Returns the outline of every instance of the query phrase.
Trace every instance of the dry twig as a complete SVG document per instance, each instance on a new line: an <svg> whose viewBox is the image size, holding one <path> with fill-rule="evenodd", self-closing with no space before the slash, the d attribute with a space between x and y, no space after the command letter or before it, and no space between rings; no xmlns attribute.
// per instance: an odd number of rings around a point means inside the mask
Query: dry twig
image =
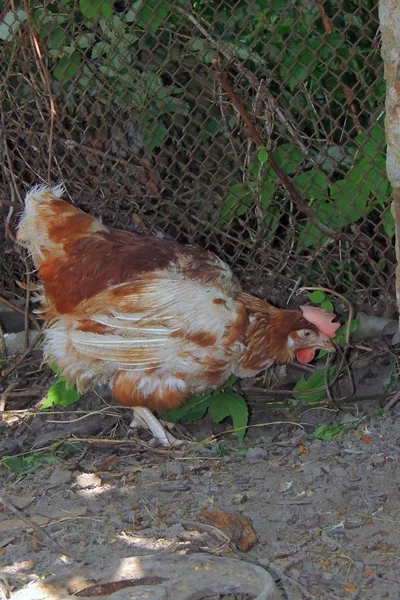
<svg viewBox="0 0 400 600"><path fill-rule="evenodd" d="M316 217L307 203L298 193L289 177L285 175L270 152L268 155L268 161L279 179L293 201L299 209L318 229L322 233L328 237L335 239L339 235L335 231L329 228ZM238 97L227 79L222 72L219 62L213 59L213 65L223 87L246 124L252 138L258 146L265 146L264 142L249 116L243 103Z"/></svg>
<svg viewBox="0 0 400 600"><path fill-rule="evenodd" d="M8 369L0 378L0 384L8 378L24 361L34 349L37 344L42 336L42 334L40 331L35 337L32 342L26 350L16 361L13 366Z"/></svg>
<svg viewBox="0 0 400 600"><path fill-rule="evenodd" d="M64 549L56 542L45 532L35 523L24 515L21 510L14 506L7 494L6 495L3 491L0 495L0 503L12 513L22 520L25 524L33 530L38 537L42 540L45 545L49 547L53 550L58 553L66 556L70 559L69 553Z"/></svg>

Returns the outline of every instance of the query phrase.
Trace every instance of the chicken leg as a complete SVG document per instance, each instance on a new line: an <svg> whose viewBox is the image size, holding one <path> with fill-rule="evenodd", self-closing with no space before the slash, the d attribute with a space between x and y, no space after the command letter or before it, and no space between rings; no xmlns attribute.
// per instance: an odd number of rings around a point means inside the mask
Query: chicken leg
<svg viewBox="0 0 400 600"><path fill-rule="evenodd" d="M176 447L184 444L183 440L178 439L168 432L163 425L148 408L144 407L133 407L134 417L131 423L131 427L137 427L139 426L149 430L154 436L154 437L158 439L162 446L167 447Z"/></svg>

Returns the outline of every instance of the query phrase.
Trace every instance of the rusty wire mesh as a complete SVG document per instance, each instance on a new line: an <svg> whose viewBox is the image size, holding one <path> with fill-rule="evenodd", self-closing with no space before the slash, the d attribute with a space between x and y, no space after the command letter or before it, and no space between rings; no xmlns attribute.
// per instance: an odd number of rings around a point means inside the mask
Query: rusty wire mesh
<svg viewBox="0 0 400 600"><path fill-rule="evenodd" d="M386 180L383 117L385 88L380 54L377 5L374 1L274 0L241 0L236 2L205 0L71 0L40 2L13 0L0 3L2 119L1 243L5 251L1 272L1 291L12 299L22 293L15 283L25 278L26 266L6 230L13 231L24 194L31 185L49 180L65 182L70 200L111 225L127 229L144 228L208 248L227 260L249 289L283 305L294 285L325 285L343 293L358 305L392 312L394 262L393 225L389 205L390 188ZM263 144L255 142L244 116L250 119ZM226 93L226 82L232 86L233 96ZM304 205L310 206L311 216L304 213ZM325 235L323 227L330 229L333 237Z"/></svg>

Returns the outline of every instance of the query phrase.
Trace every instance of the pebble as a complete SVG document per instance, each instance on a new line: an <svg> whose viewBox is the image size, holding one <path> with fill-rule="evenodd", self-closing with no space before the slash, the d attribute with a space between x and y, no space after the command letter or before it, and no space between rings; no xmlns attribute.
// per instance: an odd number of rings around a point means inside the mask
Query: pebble
<svg viewBox="0 0 400 600"><path fill-rule="evenodd" d="M48 486L51 488L70 483L72 479L72 474L70 470L55 469L49 478L48 482Z"/></svg>
<svg viewBox="0 0 400 600"><path fill-rule="evenodd" d="M79 474L76 478L76 482L79 487L82 488L96 487L101 486L102 482L99 476L94 473L81 473L83 474Z"/></svg>
<svg viewBox="0 0 400 600"><path fill-rule="evenodd" d="M332 478L336 479L340 478L344 478L348 479L349 478L349 474L347 470L343 467L339 466L335 466L330 470L330 474Z"/></svg>
<svg viewBox="0 0 400 600"><path fill-rule="evenodd" d="M160 470L151 467L147 467L140 471L140 473L142 478L144 478L156 480L161 479L161 474Z"/></svg>
<svg viewBox="0 0 400 600"><path fill-rule="evenodd" d="M268 453L265 449L261 448L250 448L247 452L245 456L247 461L251 463L260 462L264 461L268 459Z"/></svg>
<svg viewBox="0 0 400 600"><path fill-rule="evenodd" d="M191 485L184 483L173 483L169 484L165 483L163 483L158 486L158 490L162 492L166 492L170 493L178 491L187 491L191 489Z"/></svg>
<svg viewBox="0 0 400 600"><path fill-rule="evenodd" d="M167 465L165 470L167 474L173 474L178 476L182 475L182 474L184 470L183 466L178 462L176 461L172 461Z"/></svg>

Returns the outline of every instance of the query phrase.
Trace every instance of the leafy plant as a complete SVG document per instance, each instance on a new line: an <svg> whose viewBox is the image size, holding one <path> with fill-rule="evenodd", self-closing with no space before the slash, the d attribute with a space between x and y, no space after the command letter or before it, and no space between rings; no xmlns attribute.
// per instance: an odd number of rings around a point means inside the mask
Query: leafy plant
<svg viewBox="0 0 400 600"><path fill-rule="evenodd" d="M163 417L168 421L177 422L181 420L194 421L201 419L207 413L210 415L214 422L218 423L228 417L232 418L233 426L237 431L235 432L241 441L243 441L248 423L248 408L245 399L239 394L234 392L233 389L235 378L231 377L223 386L211 393L207 393L203 395L192 397L183 405L176 409L163 412Z"/></svg>
<svg viewBox="0 0 400 600"><path fill-rule="evenodd" d="M189 105L179 99L183 88L162 81L162 68L138 68L141 53L146 53L155 46L161 47L157 37L160 27L172 16L170 3L156 0L140 0L131 3L123 10L110 0L65 0L59 3L38 3L32 8L31 23L44 51L43 59L54 80L52 84L53 94L63 102L72 116L78 115L83 119L87 119L88 103L95 102L108 109L112 106L133 115L143 133L143 144L148 151L152 151L165 141L167 134L166 124L176 115L188 115ZM16 41L16 34L26 25L27 15L23 10L7 12L0 25L0 39L10 44ZM163 28L163 34L167 43L169 37ZM36 72L36 67L33 63L31 71Z"/></svg>
<svg viewBox="0 0 400 600"><path fill-rule="evenodd" d="M334 306L332 302L328 300L326 294L322 291L316 290L308 294L309 301L313 303L319 305L320 308L328 310L334 313ZM345 343L348 324L347 322L336 331L335 338L335 342L339 344ZM350 327L350 334L356 331L358 327L357 319L352 319ZM327 354L326 350L322 350L319 354L319 358Z"/></svg>
<svg viewBox="0 0 400 600"><path fill-rule="evenodd" d="M308 160L295 145L286 143L277 147L271 154L284 174L290 175L296 188L312 207L314 213L322 223L335 230L342 230L359 221L363 221L371 212L378 209L382 211L382 226L385 234L389 237L394 236L394 224L391 212L387 210L390 187L385 174L385 141L383 125L378 123L367 133L359 134L343 151L348 158L349 167L345 175L333 182L328 177L324 170L329 171L332 167L330 163L322 163L320 172L306 167ZM279 197L277 174L267 162L268 154L266 148L262 146L257 151L256 159L249 168L247 181L230 187L224 199L217 224L223 227L235 217L241 217L248 214L256 206L261 207L267 238L273 237L280 219L280 212L274 204L274 198ZM331 239L323 235L315 225L306 221L297 228L297 252L309 248L318 248L331 242Z"/></svg>
<svg viewBox="0 0 400 600"><path fill-rule="evenodd" d="M46 398L39 408L42 410L55 407L56 406L69 406L77 402L80 398L80 394L76 387L72 384L68 385L64 377L63 376L59 376L57 380L49 389ZM50 367L57 375L61 374L58 368L55 364L51 364Z"/></svg>
<svg viewBox="0 0 400 600"><path fill-rule="evenodd" d="M49 389L46 398L40 407L42 410L58 406L69 406L76 403L80 399L80 394L76 387L72 385L68 386L64 377L60 377Z"/></svg>
<svg viewBox="0 0 400 600"><path fill-rule="evenodd" d="M82 443L72 442L58 442L53 445L53 449L34 452L30 454L27 453L23 455L17 456L4 457L1 462L2 465L9 470L20 475L24 475L32 473L45 466L58 463L62 460L68 459L75 454L81 452L83 448Z"/></svg>
<svg viewBox="0 0 400 600"><path fill-rule="evenodd" d="M59 459L54 456L39 452L24 456L6 457L2 459L2 465L12 472L22 475L33 473L37 470L46 465L54 464L59 462Z"/></svg>
<svg viewBox="0 0 400 600"><path fill-rule="evenodd" d="M27 20L27 15L25 11L21 10L15 11L8 11L4 16L0 24L0 40L8 42L12 41L23 22Z"/></svg>
<svg viewBox="0 0 400 600"><path fill-rule="evenodd" d="M300 399L304 398L308 404L317 403L326 397L326 386L332 384L336 376L336 367L332 366L318 370L308 377L302 377L297 383L293 390L293 394L296 399ZM328 300L326 294L321 290L315 290L308 294L309 301L317 305L321 308L334 312L334 306L332 302ZM339 344L346 342L347 323L337 330L334 341ZM356 331L358 326L356 319L353 319L351 323L350 332ZM324 350L320 350L318 357L321 358L328 353ZM320 439L329 439L327 438L317 438Z"/></svg>
<svg viewBox="0 0 400 600"><path fill-rule="evenodd" d="M334 380L336 369L333 365L332 367L330 367L317 370L312 375L307 378L303 377L298 381L294 388L293 393L294 398L299 399L305 399L308 404L313 404L319 402L326 397L326 385L330 385Z"/></svg>
<svg viewBox="0 0 400 600"><path fill-rule="evenodd" d="M323 424L315 429L312 436L316 439L322 440L329 441L340 435L342 433L346 431L346 429L343 425L337 424Z"/></svg>
<svg viewBox="0 0 400 600"><path fill-rule="evenodd" d="M316 428L313 433L313 437L316 439L325 440L331 440L343 433L348 431L355 430L367 421L373 418L378 417L384 416L385 412L383 408L375 412L363 416L363 417L350 420L337 424L324 424Z"/></svg>

